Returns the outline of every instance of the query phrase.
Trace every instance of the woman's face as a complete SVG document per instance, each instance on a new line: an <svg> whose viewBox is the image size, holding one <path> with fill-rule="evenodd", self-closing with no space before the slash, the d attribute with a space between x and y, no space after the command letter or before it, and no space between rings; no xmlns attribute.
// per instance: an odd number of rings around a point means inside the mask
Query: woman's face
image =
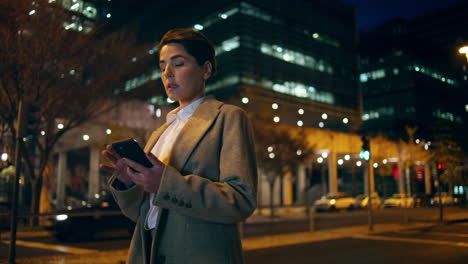
<svg viewBox="0 0 468 264"><path fill-rule="evenodd" d="M162 80L167 96L174 101L178 101L181 108L185 107L192 102L204 96L205 92L205 81L211 76L211 64L207 61L204 65L200 66L194 57L188 53L182 45L177 43L170 43L165 45L161 48L159 65L162 73Z"/></svg>

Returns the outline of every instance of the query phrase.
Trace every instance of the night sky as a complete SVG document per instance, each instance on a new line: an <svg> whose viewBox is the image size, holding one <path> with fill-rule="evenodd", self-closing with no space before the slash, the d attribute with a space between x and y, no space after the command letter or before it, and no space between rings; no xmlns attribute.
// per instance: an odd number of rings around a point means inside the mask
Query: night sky
<svg viewBox="0 0 468 264"><path fill-rule="evenodd" d="M361 31L366 31L382 24L383 23L396 18L412 18L430 13L438 9L448 7L456 3L468 1L466 0L337 0L343 3L356 7L356 11L358 19L358 26Z"/></svg>

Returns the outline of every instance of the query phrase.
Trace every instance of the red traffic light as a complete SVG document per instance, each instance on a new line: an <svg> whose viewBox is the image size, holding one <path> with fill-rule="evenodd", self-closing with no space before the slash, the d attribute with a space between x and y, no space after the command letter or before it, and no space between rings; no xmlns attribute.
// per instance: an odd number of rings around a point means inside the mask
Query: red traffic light
<svg viewBox="0 0 468 264"><path fill-rule="evenodd" d="M441 170L442 169L446 166L445 165L444 163L438 163L437 165L437 169Z"/></svg>

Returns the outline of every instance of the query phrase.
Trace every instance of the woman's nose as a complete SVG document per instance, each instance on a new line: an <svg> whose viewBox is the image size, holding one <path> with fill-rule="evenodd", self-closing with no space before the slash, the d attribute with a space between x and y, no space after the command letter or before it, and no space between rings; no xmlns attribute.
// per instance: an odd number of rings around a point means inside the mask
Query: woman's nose
<svg viewBox="0 0 468 264"><path fill-rule="evenodd" d="M164 70L164 73L163 73L166 78L171 77L173 77L173 70L171 66L169 65L167 65Z"/></svg>

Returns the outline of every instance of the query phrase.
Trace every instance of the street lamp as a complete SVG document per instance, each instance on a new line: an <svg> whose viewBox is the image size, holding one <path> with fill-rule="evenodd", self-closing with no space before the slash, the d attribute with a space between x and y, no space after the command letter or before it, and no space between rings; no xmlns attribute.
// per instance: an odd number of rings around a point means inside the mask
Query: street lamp
<svg viewBox="0 0 468 264"><path fill-rule="evenodd" d="M460 48L459 51L460 54L465 54L467 61L468 64L468 46L464 46Z"/></svg>

